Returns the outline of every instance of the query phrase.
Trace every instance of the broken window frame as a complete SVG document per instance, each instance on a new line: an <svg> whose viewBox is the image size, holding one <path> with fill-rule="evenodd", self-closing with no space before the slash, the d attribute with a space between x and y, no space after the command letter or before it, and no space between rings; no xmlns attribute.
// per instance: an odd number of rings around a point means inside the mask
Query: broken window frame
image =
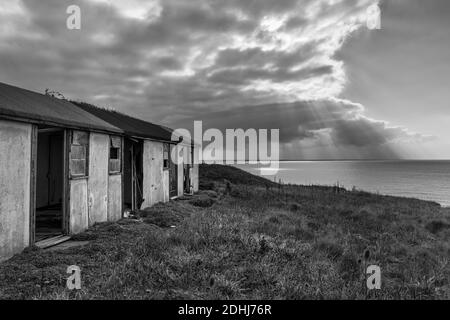
<svg viewBox="0 0 450 320"><path fill-rule="evenodd" d="M112 175L117 174L121 174L122 172L122 138L118 136L110 136L109 160L109 174ZM114 149L117 156L117 158L112 158L112 150Z"/></svg>
<svg viewBox="0 0 450 320"><path fill-rule="evenodd" d="M70 139L69 164L70 178L73 179L85 178L89 176L89 132L73 130L71 132ZM84 163L84 168L83 172L76 172L75 168L77 163ZM78 155L75 154L78 153Z"/></svg>
<svg viewBox="0 0 450 320"><path fill-rule="evenodd" d="M163 146L163 169L165 170L169 170L170 168L170 147L169 143L164 143Z"/></svg>

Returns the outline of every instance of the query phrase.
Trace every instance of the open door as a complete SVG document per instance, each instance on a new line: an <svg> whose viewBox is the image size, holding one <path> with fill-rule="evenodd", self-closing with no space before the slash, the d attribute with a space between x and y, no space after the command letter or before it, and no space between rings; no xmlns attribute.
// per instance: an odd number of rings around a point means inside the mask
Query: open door
<svg viewBox="0 0 450 320"><path fill-rule="evenodd" d="M170 157L169 166L169 192L170 198L175 197L178 195L178 164L173 161L172 162L172 157ZM175 145L170 145L170 155L171 155L175 154L176 150L173 149L178 147Z"/></svg>
<svg viewBox="0 0 450 320"><path fill-rule="evenodd" d="M65 176L64 172L65 146L64 140L65 134L63 129L55 128L39 128L37 136L36 165L36 170L35 205L34 228L34 241L37 242L64 234L64 225L65 201L64 190Z"/></svg>
<svg viewBox="0 0 450 320"><path fill-rule="evenodd" d="M191 194L191 183L190 174L191 168L190 164L184 164L184 185L184 193L187 194Z"/></svg>
<svg viewBox="0 0 450 320"><path fill-rule="evenodd" d="M193 192L193 187L191 179L193 165L194 153L194 147L191 146L189 149L186 149L184 165L184 193L187 194L192 194Z"/></svg>
<svg viewBox="0 0 450 320"><path fill-rule="evenodd" d="M143 140L130 139L126 138L124 144L123 184L124 204L124 210L130 210L134 211L140 209L143 202Z"/></svg>

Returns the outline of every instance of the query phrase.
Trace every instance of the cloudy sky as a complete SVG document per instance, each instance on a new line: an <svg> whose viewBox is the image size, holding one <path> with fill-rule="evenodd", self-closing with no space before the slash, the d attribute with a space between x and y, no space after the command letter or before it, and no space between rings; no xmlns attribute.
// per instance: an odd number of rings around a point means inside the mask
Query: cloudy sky
<svg viewBox="0 0 450 320"><path fill-rule="evenodd" d="M281 157L285 159L375 159L399 158L450 159L450 79L450 1L443 0L252 0L0 0L0 81L40 92L48 88L62 93L65 97L119 110L146 120L178 128L190 128L194 120L203 120L204 127L225 128L255 128L280 129ZM378 3L382 9L381 30L368 30L367 25L367 7ZM81 30L66 29L67 7L74 4L81 8Z"/></svg>

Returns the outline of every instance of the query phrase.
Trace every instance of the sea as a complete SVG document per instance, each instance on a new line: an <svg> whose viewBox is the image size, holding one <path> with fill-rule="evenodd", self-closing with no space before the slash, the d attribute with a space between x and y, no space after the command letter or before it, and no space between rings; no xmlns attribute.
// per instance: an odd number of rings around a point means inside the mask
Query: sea
<svg viewBox="0 0 450 320"><path fill-rule="evenodd" d="M395 161L280 161L278 173L263 177L278 182L305 185L339 185L348 189L354 188L365 191L394 196L415 198L437 202L445 207L450 207L450 160L431 160L427 161L419 160L397 160ZM234 165L252 174L261 175L263 171L268 172L263 165L246 164Z"/></svg>

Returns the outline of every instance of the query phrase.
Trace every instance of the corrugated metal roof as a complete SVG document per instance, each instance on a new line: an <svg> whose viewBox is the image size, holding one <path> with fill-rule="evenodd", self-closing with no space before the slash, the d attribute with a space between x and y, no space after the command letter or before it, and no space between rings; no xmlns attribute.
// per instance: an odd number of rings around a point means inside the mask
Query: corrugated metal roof
<svg viewBox="0 0 450 320"><path fill-rule="evenodd" d="M42 123L50 125L57 125L65 127L81 129L97 130L118 133L122 133L122 130L67 101L55 98L13 86L6 84L0 82L0 117L4 116L18 120L25 120Z"/></svg>
<svg viewBox="0 0 450 320"><path fill-rule="evenodd" d="M97 117L123 130L125 134L132 136L176 143L178 141L172 141L172 129L158 125L142 120L126 115L116 111L100 108L86 103L76 102L72 102L84 110L91 113Z"/></svg>

